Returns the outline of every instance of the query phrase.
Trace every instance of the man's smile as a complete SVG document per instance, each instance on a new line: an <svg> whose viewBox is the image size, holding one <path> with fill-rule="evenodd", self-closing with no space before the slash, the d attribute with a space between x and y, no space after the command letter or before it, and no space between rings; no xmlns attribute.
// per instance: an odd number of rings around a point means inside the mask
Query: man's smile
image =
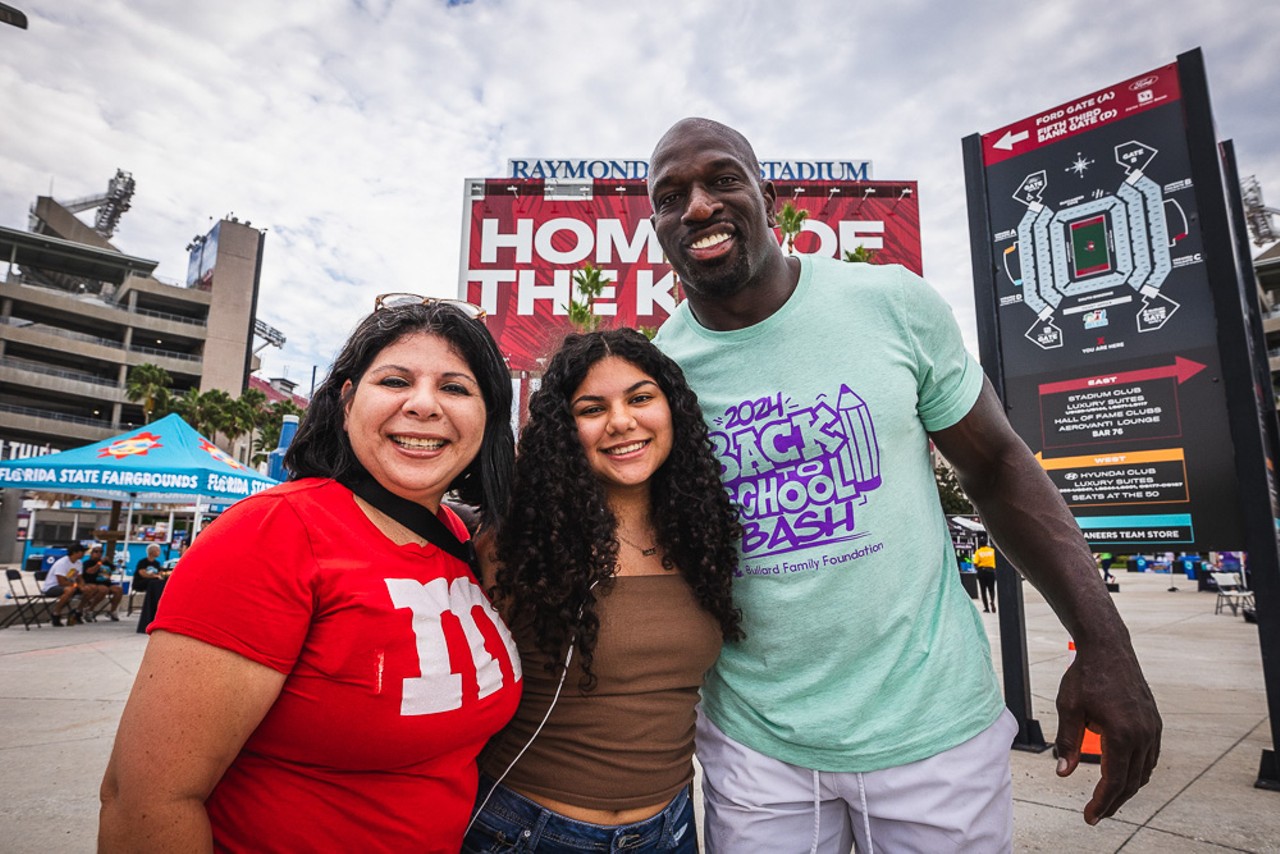
<svg viewBox="0 0 1280 854"><path fill-rule="evenodd" d="M705 249L723 242L731 238L725 233L716 233L718 234L709 235L699 239L691 244L691 248L696 249Z"/></svg>
<svg viewBox="0 0 1280 854"><path fill-rule="evenodd" d="M715 260L727 254L732 248L734 244L734 233L731 228L719 227L709 234L705 234L688 244L687 254L695 261L710 261Z"/></svg>

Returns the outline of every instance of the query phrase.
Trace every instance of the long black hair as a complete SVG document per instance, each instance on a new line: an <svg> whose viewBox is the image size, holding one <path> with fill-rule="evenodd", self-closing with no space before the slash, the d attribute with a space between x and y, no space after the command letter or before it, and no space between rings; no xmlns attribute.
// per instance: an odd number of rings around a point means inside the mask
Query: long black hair
<svg viewBox="0 0 1280 854"><path fill-rule="evenodd" d="M312 400L284 459L292 478L321 477L340 479L363 472L343 427L345 404L373 360L387 347L410 335L423 332L443 339L467 364L477 379L486 408L486 421L479 454L448 487L461 501L479 508L484 524L495 522L508 505L514 452L514 439L510 425L512 394L509 372L491 335L481 322L444 302L380 308L363 319L346 341ZM351 389L345 397L341 390L349 380Z"/></svg>
<svg viewBox="0 0 1280 854"><path fill-rule="evenodd" d="M716 618L726 641L741 638L741 614L732 604L731 587L741 529L722 482L696 398L677 365L641 334L628 328L568 336L550 363L539 390L530 399L530 417L521 437L511 510L496 539L500 567L494 591L513 621L521 616L531 618L538 647L554 670L572 638L583 673L583 688L595 685L591 665L599 628L595 590L607 590L618 564L617 520L607 506L604 485L589 467L572 410L572 398L593 365L610 355L623 358L654 379L668 400L673 422L673 449L650 480L651 513L665 568L680 571L702 607Z"/></svg>

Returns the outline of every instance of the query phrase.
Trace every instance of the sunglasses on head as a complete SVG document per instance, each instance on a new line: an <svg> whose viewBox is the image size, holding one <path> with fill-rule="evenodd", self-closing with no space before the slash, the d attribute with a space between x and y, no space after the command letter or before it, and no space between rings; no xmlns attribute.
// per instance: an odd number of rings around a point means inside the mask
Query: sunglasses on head
<svg viewBox="0 0 1280 854"><path fill-rule="evenodd" d="M475 320L482 320L487 316L487 312L481 307L463 300L446 298L428 297L410 293L389 293L380 295L375 298L375 311L383 309L391 309L414 305L446 305L456 308L469 318Z"/></svg>

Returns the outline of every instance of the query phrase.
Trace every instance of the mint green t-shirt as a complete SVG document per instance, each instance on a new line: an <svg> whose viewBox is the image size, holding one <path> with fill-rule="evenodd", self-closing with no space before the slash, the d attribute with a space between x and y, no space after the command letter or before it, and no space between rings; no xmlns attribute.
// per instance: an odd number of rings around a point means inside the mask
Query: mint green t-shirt
<svg viewBox="0 0 1280 854"><path fill-rule="evenodd" d="M930 461L928 433L952 426L969 413L982 387L981 369L967 352L949 307L929 285L905 269L802 256L797 290L777 313L755 326L730 332L707 331L694 319L686 302L662 327L656 343L679 363L700 400L727 488L745 526L733 596L744 612L746 640L726 645L703 690L703 709L726 734L761 753L807 768L845 772L879 770L933 756L976 735L995 721L1004 707L981 620L961 584Z"/></svg>

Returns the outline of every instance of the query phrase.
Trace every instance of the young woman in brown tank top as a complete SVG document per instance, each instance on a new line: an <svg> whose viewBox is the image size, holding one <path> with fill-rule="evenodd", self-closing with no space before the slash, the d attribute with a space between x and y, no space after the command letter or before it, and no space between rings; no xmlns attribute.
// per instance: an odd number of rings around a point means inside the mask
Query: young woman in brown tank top
<svg viewBox="0 0 1280 854"><path fill-rule="evenodd" d="M697 692L723 641L741 638L741 618L730 597L740 527L724 490L697 402L678 367L639 333L628 329L569 336L548 367L519 444L512 506L498 535L479 548L486 582L513 630L523 661L524 696L514 720L485 750L476 814L464 843L464 852L613 850L611 846L633 852L697 850L690 791Z"/></svg>

